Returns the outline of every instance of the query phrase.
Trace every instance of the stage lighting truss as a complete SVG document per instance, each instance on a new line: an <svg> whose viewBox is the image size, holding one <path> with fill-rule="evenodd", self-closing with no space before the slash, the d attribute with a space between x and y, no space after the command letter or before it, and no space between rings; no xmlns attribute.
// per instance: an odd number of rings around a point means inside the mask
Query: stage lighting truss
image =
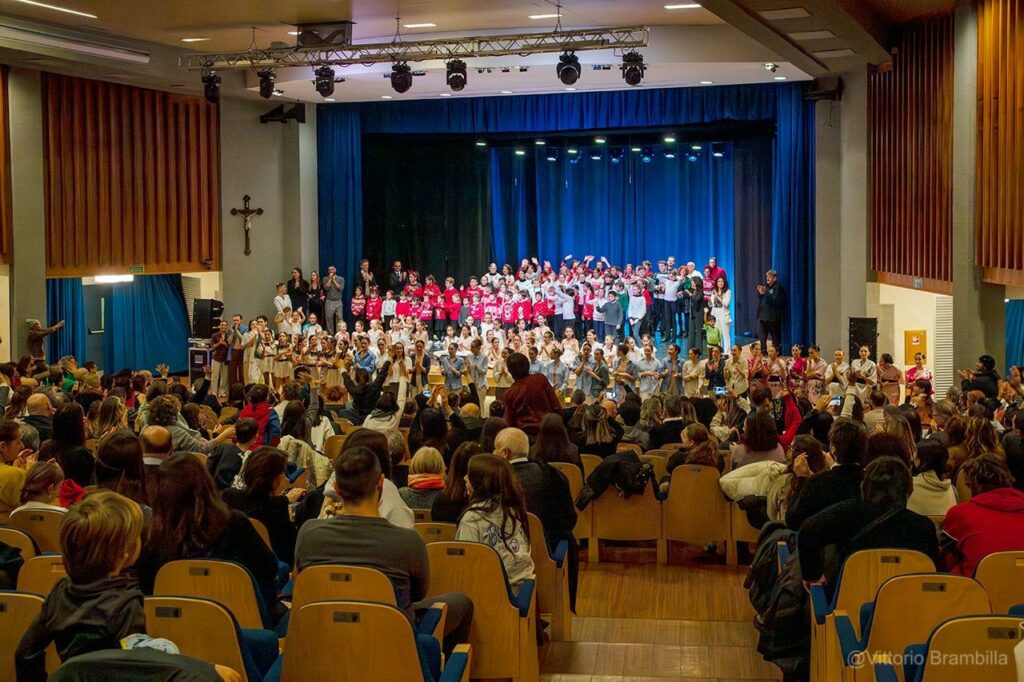
<svg viewBox="0 0 1024 682"><path fill-rule="evenodd" d="M244 51L201 53L179 56L179 67L186 70L234 70L249 69L259 70L304 67L367 65L378 63L413 62L440 60L447 62L469 58L515 56L545 53L569 53L590 50L627 50L648 46L649 29L641 26L596 29L562 30L540 33L525 33L352 45L346 44L279 47L264 49L254 47Z"/></svg>

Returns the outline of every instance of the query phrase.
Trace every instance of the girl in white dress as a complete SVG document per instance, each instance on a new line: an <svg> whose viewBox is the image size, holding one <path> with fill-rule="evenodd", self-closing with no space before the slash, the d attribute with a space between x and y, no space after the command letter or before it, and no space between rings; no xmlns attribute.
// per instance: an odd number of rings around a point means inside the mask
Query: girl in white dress
<svg viewBox="0 0 1024 682"><path fill-rule="evenodd" d="M719 276L715 281L715 286L711 296L711 314L716 320L716 325L720 331L722 338L722 348L731 348L731 308L732 294L724 277Z"/></svg>
<svg viewBox="0 0 1024 682"><path fill-rule="evenodd" d="M862 403L866 403L871 392L878 381L878 371L877 366L870 358L870 348L866 346L861 346L858 351L859 357L851 362L849 371L850 381Z"/></svg>
<svg viewBox="0 0 1024 682"><path fill-rule="evenodd" d="M837 349L834 353L834 362L828 366L825 372L824 380L828 391L831 396L844 396L849 383L849 366L845 361L845 355L843 350Z"/></svg>

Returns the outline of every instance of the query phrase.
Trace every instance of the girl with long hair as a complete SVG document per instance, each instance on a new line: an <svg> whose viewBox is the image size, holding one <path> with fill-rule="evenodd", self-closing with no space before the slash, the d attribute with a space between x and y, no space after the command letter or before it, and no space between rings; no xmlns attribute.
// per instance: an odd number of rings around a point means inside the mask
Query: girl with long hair
<svg viewBox="0 0 1024 682"><path fill-rule="evenodd" d="M562 417L555 413L549 413L542 418L536 441L530 451L530 460L549 463L560 462L575 464L583 469L577 446L572 443Z"/></svg>
<svg viewBox="0 0 1024 682"><path fill-rule="evenodd" d="M468 441L459 446L453 454L448 469L444 488L434 500L431 509L433 522L456 523L469 502L469 496L466 485L466 478L470 459L477 455L485 453L484 449L478 444Z"/></svg>
<svg viewBox="0 0 1024 682"><path fill-rule="evenodd" d="M456 540L483 543L496 550L504 565L510 588L516 593L524 581L534 574L534 565L532 561L528 521L524 495L506 459L490 454L480 454L470 460L466 477L469 504L459 521Z"/></svg>
<svg viewBox="0 0 1024 682"><path fill-rule="evenodd" d="M286 474L288 457L286 453L276 448L264 446L256 449L247 458L242 476L245 485L245 489L229 488L224 490L221 495L228 506L245 514L250 518L259 520L267 528L274 554L282 561L291 566L294 558L297 530L289 515L289 504L299 500L304 491L296 488L288 489L289 484Z"/></svg>
<svg viewBox="0 0 1024 682"><path fill-rule="evenodd" d="M96 453L95 478L97 487L114 491L142 505L148 505L145 467L143 461L142 447L138 437L125 429L112 432L100 443Z"/></svg>
<svg viewBox="0 0 1024 682"><path fill-rule="evenodd" d="M62 470L66 478L70 479L83 488L92 484L95 465L95 457L85 446L86 440L84 417L81 406L76 403L65 403L59 407L53 417L53 436L41 444L39 455L40 461L55 460Z"/></svg>

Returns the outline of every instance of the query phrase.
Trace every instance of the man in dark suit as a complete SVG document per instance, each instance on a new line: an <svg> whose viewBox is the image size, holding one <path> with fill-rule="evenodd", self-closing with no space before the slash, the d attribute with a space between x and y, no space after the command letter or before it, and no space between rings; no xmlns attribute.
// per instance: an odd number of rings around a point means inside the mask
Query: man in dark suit
<svg viewBox="0 0 1024 682"><path fill-rule="evenodd" d="M402 262L397 260L393 262L392 269L388 272L387 279L387 289L393 292L396 298L398 297L408 280L408 276L402 269Z"/></svg>
<svg viewBox="0 0 1024 682"><path fill-rule="evenodd" d="M681 397L677 395L667 395L664 401L664 406L666 417L662 423L651 428L649 449L658 449L669 443L681 443L681 433L688 424L681 416Z"/></svg>
<svg viewBox="0 0 1024 682"><path fill-rule="evenodd" d="M760 345L763 353L767 354L767 337L771 337L774 346L778 349L782 349L782 341L781 332L784 304L783 291L778 279L776 271L770 269L766 274L766 284L756 286L759 297L757 313Z"/></svg>
<svg viewBox="0 0 1024 682"><path fill-rule="evenodd" d="M500 431L495 438L494 454L508 461L524 493L527 511L539 518L544 528L544 540L550 554L555 557L559 544L564 540L568 546L569 578L571 605L574 610L578 570L577 563L577 548L573 533L577 515L567 479L564 474L548 464L527 459L530 447L528 436L519 428L507 428ZM534 543L540 538L531 538Z"/></svg>
<svg viewBox="0 0 1024 682"><path fill-rule="evenodd" d="M829 453L836 463L829 469L813 476L805 482L800 492L790 505L786 515L786 526L797 531L805 520L836 503L859 498L862 475L862 466L867 443L867 433L862 424L851 419L840 419L835 421L829 433Z"/></svg>

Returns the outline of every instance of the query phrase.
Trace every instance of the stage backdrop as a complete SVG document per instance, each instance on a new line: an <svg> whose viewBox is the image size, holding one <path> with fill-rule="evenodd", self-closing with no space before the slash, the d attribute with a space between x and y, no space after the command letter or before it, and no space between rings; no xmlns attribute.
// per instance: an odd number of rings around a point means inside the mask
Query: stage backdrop
<svg viewBox="0 0 1024 682"><path fill-rule="evenodd" d="M770 170L766 168L767 143L760 152L734 149L723 166L690 168L681 157L672 169L636 191L653 191L662 181L678 187L672 173L693 174L694 186L684 194L720 197L720 203L693 214L685 196L678 202L677 224L704 222L730 234L707 235L709 251L701 251L692 231L671 230L657 238L651 224L643 236L593 232L593 242L586 222L596 209L605 211L605 225L629 206L628 187L618 186L620 206L607 197L610 176L623 170L582 166L573 182L582 189L567 199L565 194L538 193L539 186L573 177L578 171L561 168L533 168L534 191L510 192L508 182L527 182L529 158L520 159L521 169L499 149L491 152L488 186L491 209L487 217L478 200L467 202L445 220L446 261L428 256L428 267L440 276L450 262L450 273L460 274L460 269L479 270L485 260L514 260L525 253L515 253L536 239L539 256L554 260L569 252L582 256L590 243L623 249L620 258L656 258L669 253L694 253L693 260L717 254L728 268L728 259L735 253L733 284L737 302L755 306L754 283L763 279L763 272L750 272L751 255L767 250L763 236L738 237L749 224L771 224L759 234L770 236L770 260L788 293L785 341L813 342L814 318L814 104L805 101L801 84L782 84L503 97L324 105L318 107L320 240L321 268L334 263L350 277L364 253L364 200L378 202L380 188L364 192L364 164L376 163L362 153L372 145L362 138L376 135L429 136L468 134L551 134L767 120L777 129L770 145ZM483 172L476 162L441 156L436 162L451 162L459 179L479 195ZM398 187L411 202L430 201L435 208L460 199L462 189L425 200L414 186ZM659 211L658 220L676 210L664 195L659 202L634 209L630 219L645 224L651 210ZM391 232L397 243L408 243L394 252L375 254L377 268L384 259L415 253L415 241ZM450 236L475 219L477 238L449 245ZM663 253L634 251L657 247L648 238L670 243L674 235L679 244ZM407 146L402 165L421 165L421 152ZM770 197L770 217L748 203ZM738 164L746 165L744 187L734 184ZM459 262L476 250L480 264ZM429 225L409 222L408 230L428 230ZM424 244L436 237L436 231L417 238ZM733 250L712 254L709 249L727 249L734 242ZM473 168L470 177L457 169Z"/></svg>

